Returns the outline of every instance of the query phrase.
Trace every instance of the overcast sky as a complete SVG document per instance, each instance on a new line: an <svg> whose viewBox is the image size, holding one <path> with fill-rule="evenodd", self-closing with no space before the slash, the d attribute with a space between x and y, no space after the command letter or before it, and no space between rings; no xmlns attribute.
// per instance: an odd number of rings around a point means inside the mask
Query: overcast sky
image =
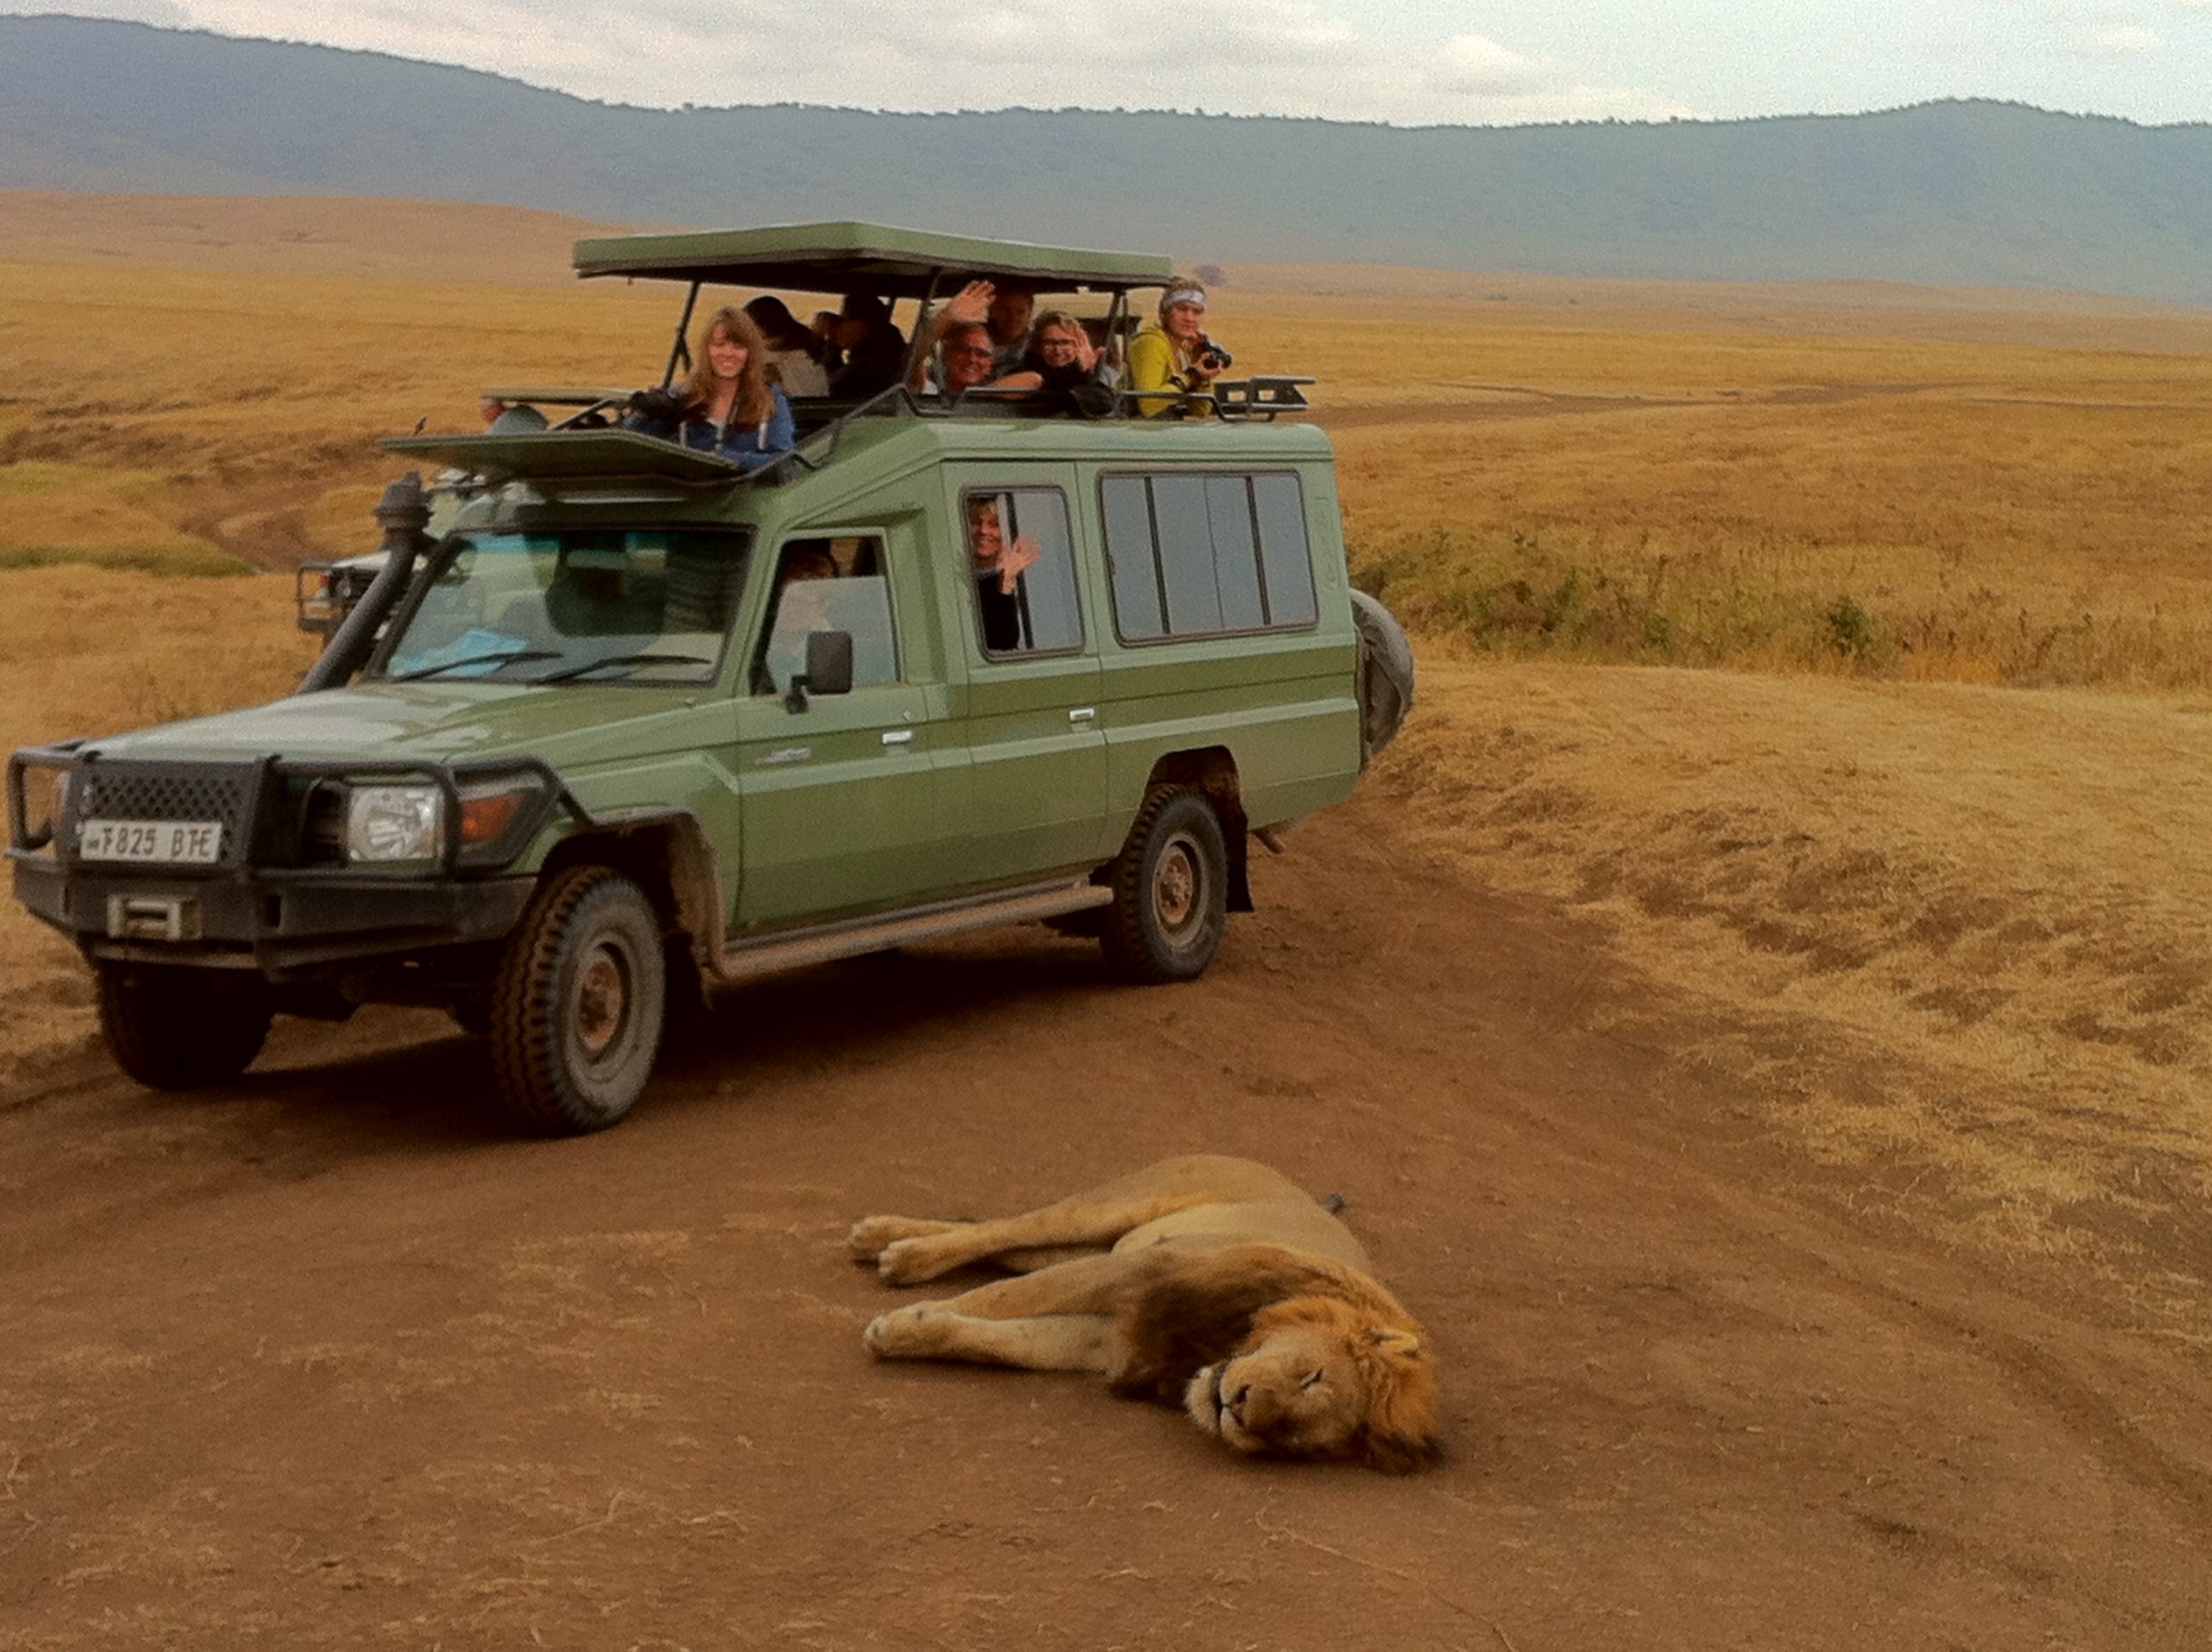
<svg viewBox="0 0 2212 1652"><path fill-rule="evenodd" d="M799 101L903 110L1080 106L1309 115L1408 125L1854 112L1953 96L1992 97L2155 123L2212 120L2212 0L0 0L0 12L65 12L362 48L495 71L596 99L662 106Z"/></svg>

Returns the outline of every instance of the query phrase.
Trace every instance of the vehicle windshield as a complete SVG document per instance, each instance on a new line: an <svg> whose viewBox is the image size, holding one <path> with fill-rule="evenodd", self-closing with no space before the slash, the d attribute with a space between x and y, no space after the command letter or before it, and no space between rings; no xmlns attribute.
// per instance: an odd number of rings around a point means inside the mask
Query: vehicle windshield
<svg viewBox="0 0 2212 1652"><path fill-rule="evenodd" d="M751 540L750 530L595 529L540 532L478 532L447 541L401 620L374 675L385 680L462 680L697 686L714 680L745 575Z"/></svg>

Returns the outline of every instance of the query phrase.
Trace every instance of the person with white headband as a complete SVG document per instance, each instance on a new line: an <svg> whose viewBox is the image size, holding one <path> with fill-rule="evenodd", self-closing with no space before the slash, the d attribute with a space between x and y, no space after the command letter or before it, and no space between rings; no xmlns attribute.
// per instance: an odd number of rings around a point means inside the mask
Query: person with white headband
<svg viewBox="0 0 2212 1652"><path fill-rule="evenodd" d="M1160 416L1184 405L1183 396L1205 392L1229 365L1228 355L1212 343L1203 329L1207 300L1203 284L1195 280L1178 277L1162 295L1157 324L1148 325L1132 340L1129 359L1129 388L1134 392L1164 391L1178 393L1141 400L1137 410L1143 416Z"/></svg>

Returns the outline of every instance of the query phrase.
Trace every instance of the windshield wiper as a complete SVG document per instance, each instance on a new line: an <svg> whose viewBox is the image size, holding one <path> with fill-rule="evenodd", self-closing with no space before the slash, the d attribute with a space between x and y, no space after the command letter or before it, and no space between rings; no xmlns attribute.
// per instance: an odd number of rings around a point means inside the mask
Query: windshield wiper
<svg viewBox="0 0 2212 1652"><path fill-rule="evenodd" d="M695 655L654 653L632 653L603 657L578 665L548 673L534 681L542 684L566 681L598 670L619 666L634 667L648 663L695 665L713 663L708 658Z"/></svg>
<svg viewBox="0 0 2212 1652"><path fill-rule="evenodd" d="M385 677L382 680L387 682L407 682L422 679L442 672L483 665L503 665L507 664L561 658L559 651L526 650L516 652L487 653L441 663Z"/></svg>

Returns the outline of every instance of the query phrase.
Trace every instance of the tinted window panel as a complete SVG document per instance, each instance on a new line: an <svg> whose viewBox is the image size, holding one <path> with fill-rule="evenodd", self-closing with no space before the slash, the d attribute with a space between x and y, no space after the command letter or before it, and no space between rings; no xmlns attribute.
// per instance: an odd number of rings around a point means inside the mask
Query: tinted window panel
<svg viewBox="0 0 2212 1652"><path fill-rule="evenodd" d="M1133 640L1160 636L1164 632L1152 538L1147 483L1139 477L1110 477L1103 482L1102 500L1113 598L1120 635Z"/></svg>
<svg viewBox="0 0 2212 1652"><path fill-rule="evenodd" d="M1066 498L1057 488L970 492L963 496L962 516L969 538L963 561L975 586L979 636L984 653L997 658L1080 649L1085 638ZM1006 591L1000 558L1025 546L1034 550L1036 559L1017 574L1012 592Z"/></svg>
<svg viewBox="0 0 2212 1652"><path fill-rule="evenodd" d="M1268 607L1268 623L1279 627L1310 625L1318 616L1300 481L1295 474L1261 474L1252 478L1252 491L1257 515Z"/></svg>
<svg viewBox="0 0 2212 1652"><path fill-rule="evenodd" d="M1263 629L1267 623L1261 599L1256 545L1254 538L1251 501L1246 478L1241 476L1218 476L1205 477L1205 488L1214 556L1215 577L1223 629L1245 630Z"/></svg>
<svg viewBox="0 0 2212 1652"><path fill-rule="evenodd" d="M1206 477L1193 476L1156 476L1151 479L1159 562L1166 591L1168 630L1176 634L1210 632L1224 629L1214 565L1213 539L1206 498Z"/></svg>
<svg viewBox="0 0 2212 1652"><path fill-rule="evenodd" d="M1036 540L1041 559L1021 574L1017 585L1023 620L1023 645L1025 650L1043 652L1080 648L1084 637L1068 515L1065 497L1056 489L1019 489L1012 493L1012 530L1017 538L1026 537Z"/></svg>
<svg viewBox="0 0 2212 1652"><path fill-rule="evenodd" d="M888 581L880 573L852 571L882 568L880 545L869 539L808 539L787 543L781 558L772 618L754 674L754 692L781 694L788 689L793 674L804 671L807 635L815 630L843 630L854 638L854 687L874 686L898 681L898 667Z"/></svg>

